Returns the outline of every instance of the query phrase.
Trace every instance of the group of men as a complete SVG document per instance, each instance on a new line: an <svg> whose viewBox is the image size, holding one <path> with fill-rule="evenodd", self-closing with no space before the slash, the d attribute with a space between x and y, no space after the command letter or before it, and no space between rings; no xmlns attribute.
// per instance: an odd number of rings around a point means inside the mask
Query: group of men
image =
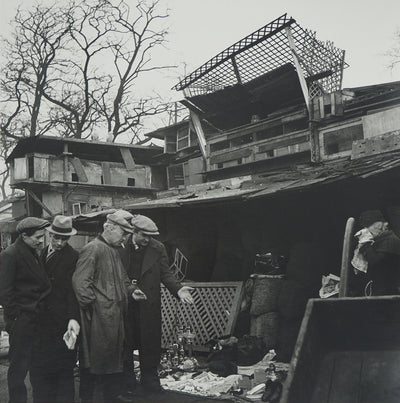
<svg viewBox="0 0 400 403"><path fill-rule="evenodd" d="M94 402L96 384L100 384L105 402L124 402L133 400L136 386L133 362L133 350L139 349L142 391L162 391L157 373L161 350L161 304L160 283L164 284L175 296L185 303L193 303L191 288L180 284L169 269L168 258L163 244L152 237L159 234L156 224L148 217L141 215L133 215L123 210L118 210L106 216L102 233L89 243L78 253L68 243L69 238L76 234L70 217L57 215L51 224L40 218L28 217L19 222L16 229L19 235L16 241L0 254L0 303L4 309L4 317L10 343L8 379L9 403L27 403L27 391L24 381L29 372L34 403L65 402L74 402L74 368L77 358L77 346L79 346L80 398L82 402ZM44 248L45 231L49 234L49 245Z"/></svg>

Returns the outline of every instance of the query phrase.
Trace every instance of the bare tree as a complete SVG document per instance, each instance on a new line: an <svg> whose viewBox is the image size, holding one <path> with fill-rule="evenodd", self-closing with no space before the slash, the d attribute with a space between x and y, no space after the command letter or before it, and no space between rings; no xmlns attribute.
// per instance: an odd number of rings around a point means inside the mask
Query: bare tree
<svg viewBox="0 0 400 403"><path fill-rule="evenodd" d="M150 97L135 97L134 88L138 78L151 71L168 68L172 66L156 66L151 63L151 53L154 48L164 43L167 32L158 22L169 17L167 13L159 14L159 0L149 1L139 0L133 13L125 1L121 0L118 4L111 6L111 2L107 3L112 7L114 16L113 39L109 44L113 56L113 60L116 76L111 76L108 85L97 104L98 110L105 118L108 132L112 134L113 142L119 136L128 132L133 134L131 142L139 141L139 134L145 117L157 115L169 109L168 103L162 102L160 96Z"/></svg>
<svg viewBox="0 0 400 403"><path fill-rule="evenodd" d="M14 100L14 106L7 120L10 124L12 119L20 119L22 115L28 115L30 120L29 128L29 135L34 136L39 133L41 125L40 114L43 96L43 92L53 65L56 61L56 54L62 46L68 32L68 23L65 19L61 10L55 6L48 7L37 5L31 10L23 10L19 8L14 19L14 33L11 39L5 41L5 47L7 51L7 63L4 69L5 73L2 79L2 101L7 101L7 107L11 109L8 103ZM2 127L3 132L9 129Z"/></svg>
<svg viewBox="0 0 400 403"><path fill-rule="evenodd" d="M389 64L388 66L390 70L393 70L400 65L400 28L398 28L395 34L393 47L387 52L386 53L386 58L387 56L389 60Z"/></svg>
<svg viewBox="0 0 400 403"><path fill-rule="evenodd" d="M135 8L130 8L128 1L94 0L71 0L67 5L46 7L39 5L27 11L18 10L14 22L15 31L12 39L7 39L8 59L1 82L2 101L7 101L8 117L2 125L2 132L9 136L16 136L8 130L12 121L24 120L29 117L28 135L32 136L52 130L63 136L85 138L94 130L102 127L112 134L112 140L125 133L128 140L135 139L143 124L143 118L155 115L166 110L168 106L159 96L138 96L135 86L145 73L168 67L152 65L151 57L154 48L163 44L167 32L162 23L168 16L166 12L160 12L159 0L137 0Z"/></svg>
<svg viewBox="0 0 400 403"><path fill-rule="evenodd" d="M7 137L6 135L2 134L0 137L0 199L4 199L7 198L8 194L9 169L6 163L6 160L11 150L15 144L16 140L12 138Z"/></svg>

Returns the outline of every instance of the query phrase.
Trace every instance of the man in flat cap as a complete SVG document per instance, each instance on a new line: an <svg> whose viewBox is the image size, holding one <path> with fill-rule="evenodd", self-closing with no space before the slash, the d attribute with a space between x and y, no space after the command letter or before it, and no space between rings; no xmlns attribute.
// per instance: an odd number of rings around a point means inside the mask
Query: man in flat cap
<svg viewBox="0 0 400 403"><path fill-rule="evenodd" d="M39 344L33 355L33 361L30 376L33 389L33 397L34 403L56 402L74 402L74 383L73 370L77 360L77 351L74 345L80 330L79 319L79 306L72 288L72 278L78 258L78 252L69 245L68 240L77 233L72 224L72 217L57 215L50 226L46 228L49 235L49 245L42 250L41 258L52 287L50 294L45 299L45 312L39 319ZM68 348L63 339L64 334L71 342Z"/></svg>
<svg viewBox="0 0 400 403"><path fill-rule="evenodd" d="M9 403L25 403L27 399L27 392L24 382L26 376L31 367L33 350L37 347L38 337L38 327L39 317L45 312L45 300L51 290L50 282L40 258L40 252L43 247L45 228L50 224L41 218L27 217L18 223L16 229L19 235L16 241L0 254L0 303L3 307L6 329L9 334L9 341L10 345L9 354L8 384L9 398Z"/></svg>
<svg viewBox="0 0 400 403"><path fill-rule="evenodd" d="M388 223L380 210L367 210L360 214L359 222L361 229L356 235L359 242L358 249L361 256L364 261L364 266L361 259L360 267L356 272L360 273L355 277L362 277L358 282L364 285L366 282L367 286L363 292L367 295L391 295L400 293L400 240L389 227Z"/></svg>
<svg viewBox="0 0 400 403"><path fill-rule="evenodd" d="M125 248L121 250L124 265L130 279L138 286L142 293L133 293L134 301L130 301L126 322L126 343L127 349L125 367L126 391L128 395L135 388L133 370L132 355L133 349L139 349L141 376L141 383L144 390L157 392L162 391L157 372L157 367L160 361L161 347L161 302L160 283L164 284L170 292L185 303L194 303L190 292L192 288L179 283L169 268L167 255L164 245L152 237L160 234L156 225L150 218L143 215L134 215L131 221L133 229L133 234L128 240Z"/></svg>
<svg viewBox="0 0 400 403"><path fill-rule="evenodd" d="M128 304L128 299L135 288L131 283L123 266L118 250L128 234L133 232L132 227L128 220L133 216L124 210L118 210L108 215L102 234L89 243L81 250L74 275L72 279L73 287L81 309L81 319L80 380L80 396L82 402L92 402L95 384L98 380L103 388L104 402L117 402L120 392L123 367L124 317Z"/></svg>

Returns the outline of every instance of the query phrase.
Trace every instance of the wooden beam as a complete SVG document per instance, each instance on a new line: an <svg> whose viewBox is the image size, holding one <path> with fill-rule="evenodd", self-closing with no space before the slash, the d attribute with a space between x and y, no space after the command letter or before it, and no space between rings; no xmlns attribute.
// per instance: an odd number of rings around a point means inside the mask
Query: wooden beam
<svg viewBox="0 0 400 403"><path fill-rule="evenodd" d="M52 211L39 199L35 193L28 189L26 189L26 191L33 200L38 204L51 216L53 216L54 215ZM29 214L31 214L30 212Z"/></svg>
<svg viewBox="0 0 400 403"><path fill-rule="evenodd" d="M204 159L207 160L207 151L205 135L204 134L199 116L194 112L190 110L190 116L197 135L201 151Z"/></svg>
<svg viewBox="0 0 400 403"><path fill-rule="evenodd" d="M103 184L111 184L111 180L110 163L108 162L102 162L103 181Z"/></svg>
<svg viewBox="0 0 400 403"><path fill-rule="evenodd" d="M216 164L224 162L236 160L243 157L247 157L251 155L252 151L250 148L244 148L246 149L242 149L229 152L225 152L222 154L211 156L210 161L211 164Z"/></svg>
<svg viewBox="0 0 400 403"><path fill-rule="evenodd" d="M299 137L292 137L275 141L260 145L258 148L258 152L260 153L268 151L274 149L288 146L303 143L309 141L309 135L307 134L308 135L303 135Z"/></svg>
<svg viewBox="0 0 400 403"><path fill-rule="evenodd" d="M88 182L88 179L85 172L83 165L81 161L78 157L74 157L70 159L73 166L78 177L79 182Z"/></svg>
<svg viewBox="0 0 400 403"><path fill-rule="evenodd" d="M120 151L121 155L124 161L125 166L128 171L136 170L135 169L136 165L133 157L131 151L127 148L122 148L121 146Z"/></svg>
<svg viewBox="0 0 400 403"><path fill-rule="evenodd" d="M299 59L294 40L292 35L290 26L286 26L285 29L290 49L291 49L296 69L300 83L303 94L308 111L310 107L309 104L309 93L307 84L304 75Z"/></svg>

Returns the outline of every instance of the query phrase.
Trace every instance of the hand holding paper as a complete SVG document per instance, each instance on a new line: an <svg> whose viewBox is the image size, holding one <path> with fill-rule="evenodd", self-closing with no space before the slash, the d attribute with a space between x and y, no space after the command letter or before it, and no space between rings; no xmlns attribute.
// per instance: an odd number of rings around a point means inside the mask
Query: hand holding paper
<svg viewBox="0 0 400 403"><path fill-rule="evenodd" d="M68 330L64 333L63 338L63 339L66 345L69 350L73 350L75 347L77 336L74 330Z"/></svg>

